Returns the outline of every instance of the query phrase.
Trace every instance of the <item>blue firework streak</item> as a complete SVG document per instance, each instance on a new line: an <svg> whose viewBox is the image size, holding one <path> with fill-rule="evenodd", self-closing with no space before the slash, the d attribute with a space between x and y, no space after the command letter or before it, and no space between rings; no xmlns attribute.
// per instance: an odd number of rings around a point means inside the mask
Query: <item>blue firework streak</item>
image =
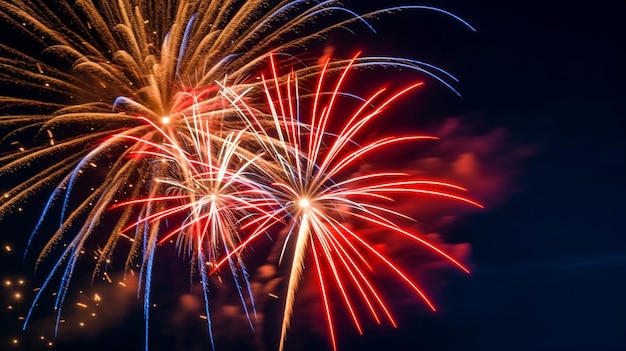
<svg viewBox="0 0 626 351"><path fill-rule="evenodd" d="M37 256L38 264L65 244L37 294L25 322L25 328L43 292L58 282L55 304L58 324L73 274L82 252L98 239L104 218L115 215L115 224L103 238L103 247L99 250L94 276L106 271L107 263L121 239L130 241L126 270L131 270L138 256L144 299L147 349L151 278L156 249L164 234L158 221L149 221L168 209L169 202L155 200L167 185L182 188L191 172L176 180L168 178L172 171L172 162L155 162L153 157L134 157L150 146L168 140L198 141L198 124L188 124L189 116L199 116L201 129L208 123L221 126L210 131L217 139L226 140L249 125L233 102L224 103L223 87L253 108L264 99L262 83L256 79L272 51L292 60L309 43L319 40L332 31L355 24L374 31L369 19L379 14L412 9L440 12L470 27L467 23L446 11L426 6L390 7L360 15L335 1L168 1L135 3L129 0L99 3L58 1L53 8L42 1L0 1L2 21L33 43L33 49L24 50L0 44L1 83L8 87L19 87L15 93L0 96L4 109L37 112L4 114L0 119L0 127L9 131L0 141L1 146L35 136L35 140L28 148L0 154L0 182L8 188L0 205L0 218L44 191L52 190L28 242L30 247L37 233L50 226L50 217L60 208L58 224ZM182 238L181 246L188 248L202 277L208 314L208 279L206 263L214 264L223 254L230 259L237 243L211 242L208 248L195 248ZM428 74L448 86L453 77L432 65L415 60L392 57L362 57L352 64L356 67L389 66L405 68ZM229 261L245 309L245 294L251 295L247 274L241 258ZM237 154L250 161L251 145L258 145L259 136L251 132L239 135ZM124 200L147 198L152 200L121 207L115 212L108 211ZM350 60L336 60L327 68L327 72L340 71ZM315 67L302 66L299 70L302 81L317 71ZM198 149L179 154L175 162L199 156ZM19 179L12 175L37 167L37 175ZM95 183L90 192L77 191L89 180ZM202 211L184 208L194 214L185 223L194 223L193 217ZM273 126L273 118L259 122L268 128ZM188 91L199 97L190 103ZM149 173L159 182L143 179ZM323 16L327 25L316 25ZM239 223L235 220L230 223L235 229ZM250 213L239 214L247 219Z"/></svg>

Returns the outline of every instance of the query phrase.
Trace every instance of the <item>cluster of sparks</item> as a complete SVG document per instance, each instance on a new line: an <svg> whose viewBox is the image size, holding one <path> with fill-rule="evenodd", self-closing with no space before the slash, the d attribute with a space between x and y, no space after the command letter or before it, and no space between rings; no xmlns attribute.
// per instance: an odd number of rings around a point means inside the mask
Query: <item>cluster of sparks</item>
<svg viewBox="0 0 626 351"><path fill-rule="evenodd" d="M387 107L422 85L421 81L391 92L382 87L364 98L345 91L347 75L358 68L381 66L406 68L426 75L448 86L449 74L429 64L406 58L357 56L308 64L296 58L302 48L330 32L353 24L372 29L367 19L383 13L411 9L436 10L470 26L449 12L425 6L392 7L359 15L335 1L249 0L140 2L125 0L98 3L58 1L54 11L42 1L0 1L0 20L17 29L44 53L0 45L0 83L11 87L16 80L24 96L1 96L0 128L8 131L0 141L0 182L7 187L0 205L0 219L11 212L20 212L42 191L52 191L26 245L34 247L39 233L54 225L50 239L39 249L38 266L54 253L61 252L52 263L50 273L35 293L34 303L24 318L25 328L42 294L56 284L54 303L57 325L63 321L61 313L74 272L89 245L98 245L94 275L108 278L107 270L120 241L129 243L125 272L139 271L139 291L143 293L147 350L152 270L158 246L176 241L180 254L191 259L191 275L199 278L203 288L208 329L213 344L209 305L211 276L228 270L252 329L257 313L245 255L247 249L266 236L282 233L280 263L286 267L279 349L284 349L300 282L308 259L318 282L332 348L337 349L334 320L337 305L343 305L360 334L364 314L396 326L393 314L371 278L380 264L434 310L434 306L416 282L354 227L363 224L424 247L467 272L461 263L402 224L410 217L392 207L396 196L411 196L425 201L434 196L482 206L464 195L464 188L438 179L422 179L398 170L361 171L362 165L375 153L390 152L408 143L437 138L423 135L385 136L369 141L366 130L382 118ZM316 20L330 14L333 19L324 26L315 25ZM340 301L330 298L335 288ZM112 226L102 218L116 218ZM173 228L164 222L177 223Z"/></svg>

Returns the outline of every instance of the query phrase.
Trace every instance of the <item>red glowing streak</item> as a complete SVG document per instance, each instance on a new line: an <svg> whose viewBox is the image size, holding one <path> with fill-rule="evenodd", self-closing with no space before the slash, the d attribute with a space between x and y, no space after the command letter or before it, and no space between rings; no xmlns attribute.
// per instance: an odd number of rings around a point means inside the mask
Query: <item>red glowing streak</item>
<svg viewBox="0 0 626 351"><path fill-rule="evenodd" d="M176 164L177 178L156 180L176 191L175 195L154 196L127 201L114 207L151 204L155 202L176 203L139 219L121 231L127 231L139 225L150 225L179 214L185 214L186 218L180 225L158 239L159 245L176 237L186 243L195 258L206 257L207 261L196 262L205 275L204 263L210 263L209 275L217 272L227 262L233 270L233 261L243 264L239 253L277 224L290 225L295 240L285 241L283 245L294 245L287 285L279 349L283 350L306 257L312 255L332 345L336 349L336 336L329 292L335 287L342 303L357 331L362 335L363 331L358 305L363 302L368 313L379 325L382 317L395 327L396 321L369 274L375 261L380 262L433 310L435 306L420 287L396 264L370 244L364 237L350 228L348 222L357 221L403 237L433 252L468 273L467 268L456 259L410 230L397 224L397 219L412 219L390 206L397 195L433 196L462 202L479 207L483 205L457 193L466 191L463 187L434 179L417 179L405 172L381 172L359 173L354 165L374 152L391 149L401 143L438 139L428 135L386 136L363 143L356 142L372 122L381 116L385 108L423 83L412 84L384 98L388 90L380 89L362 101L336 132L329 130L330 120L336 118L341 88L357 56L339 75L329 95L323 91L330 60L321 67L307 124L300 120L301 97L298 91L298 77L292 72L280 78L275 62L271 59L271 77L260 76L267 101L267 112L251 108L244 97L221 84L219 94L240 112L245 129L216 141L210 129L211 124L193 104L191 110L196 112L187 123L191 130L191 138L180 141L168 126L163 129L147 119L141 119L162 134L162 143L126 135L122 136L144 146L136 148L133 156L160 159ZM239 144L244 135L263 152L251 157ZM201 103L194 97L194 103Z"/></svg>
<svg viewBox="0 0 626 351"><path fill-rule="evenodd" d="M371 122L380 116L385 108L423 83L412 84L389 96L380 103L374 103L386 93L386 89L378 90L362 103L347 119L338 132L332 133L328 129L330 120L335 118L335 107L339 100L341 87L356 57L340 74L326 102L322 97L325 77L330 61L326 61L320 71L317 87L311 103L308 124L300 121L298 82L297 76L292 72L280 79L276 64L271 60L271 79L262 76L262 83L268 103L267 112L273 122L270 127L276 138L272 139L266 123L261 122L257 112L235 97L237 105L262 143L266 153L279 166L278 170L266 172L273 179L270 192L280 205L274 208L272 215L262 214L251 223L258 228L212 268L214 272L234 255L255 240L279 218L291 223L294 240L294 251L290 266L279 349L283 349L306 254L309 250L313 257L332 345L336 349L336 338L328 292L331 287L327 280L333 281L340 294L341 299L357 331L363 333L353 296L347 292L349 286L356 288L356 294L364 303L373 319L379 324L381 312L394 327L396 322L366 272L371 271L370 258L375 258L390 270L434 311L436 307L417 284L390 259L377 250L360 235L343 223L354 219L369 224L388 232L401 235L437 254L468 273L467 267L434 245L395 223L394 218L411 218L379 202L393 202L395 194L421 195L452 199L482 208L478 202L454 193L465 189L455 184L429 179L416 179L404 172L375 172L356 175L353 165L375 151L389 149L400 143L438 138L430 136L388 136L359 145L356 141ZM330 279L321 271L324 266L330 270Z"/></svg>

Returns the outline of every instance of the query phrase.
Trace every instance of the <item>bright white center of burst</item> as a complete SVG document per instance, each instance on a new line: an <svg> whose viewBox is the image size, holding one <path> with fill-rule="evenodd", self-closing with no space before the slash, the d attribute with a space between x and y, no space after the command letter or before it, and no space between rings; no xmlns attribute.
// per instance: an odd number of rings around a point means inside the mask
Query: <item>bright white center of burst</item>
<svg viewBox="0 0 626 351"><path fill-rule="evenodd" d="M170 118L167 116L165 116L161 118L162 125L163 124L169 124L170 122Z"/></svg>
<svg viewBox="0 0 626 351"><path fill-rule="evenodd" d="M211 194L210 197L212 201L216 201L217 197L217 194Z"/></svg>
<svg viewBox="0 0 626 351"><path fill-rule="evenodd" d="M310 202L307 198L303 198L299 200L299 205L302 209L306 209L310 206Z"/></svg>

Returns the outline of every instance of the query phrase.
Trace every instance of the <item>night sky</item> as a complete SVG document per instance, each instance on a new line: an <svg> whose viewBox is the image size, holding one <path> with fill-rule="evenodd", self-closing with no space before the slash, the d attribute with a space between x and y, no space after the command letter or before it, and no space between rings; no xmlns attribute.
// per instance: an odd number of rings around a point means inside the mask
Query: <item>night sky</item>
<svg viewBox="0 0 626 351"><path fill-rule="evenodd" d="M454 293L454 310L436 333L450 344L441 349L500 350L624 350L623 321L626 305L623 300L626 290L626 239L623 227L623 198L625 194L626 142L622 135L625 125L624 93L625 63L624 36L618 18L624 14L625 7L617 2L601 1L585 5L546 5L542 2L504 3L498 6L469 2L457 11L471 20L478 28L476 41L467 46L466 65L458 71L463 80L463 95L489 123L507 127L512 138L538 146L536 154L523 164L523 171L518 180L520 188L502 206L468 218L457 229L472 242L472 260L476 265L472 277L457 282ZM436 344L428 350L440 350Z"/></svg>
<svg viewBox="0 0 626 351"><path fill-rule="evenodd" d="M444 268L434 280L433 296L440 310L432 314L417 302L400 313L400 328L369 326L363 337L347 326L339 336L340 350L608 350L625 350L626 280L626 232L623 225L626 191L626 139L622 135L625 129L626 57L623 24L626 7L617 1L600 0L582 5L547 5L542 2L433 2L467 20L477 29L475 33L430 14L400 14L397 20L375 24L379 31L363 49L368 54L388 53L427 60L447 69L461 80L456 86L462 98L435 87L418 99L420 107L410 111L409 117L418 113L435 131L447 122L465 125L463 135L485 136L495 130L506 138L491 146L500 152L488 153L482 164L507 186L488 190L482 199L488 208L461 215L453 222L437 230L450 242L472 244L468 259L472 274L466 275ZM43 315L32 331L22 334L15 310L6 310L4 304L24 309L29 301L13 302L16 291L28 298L33 264L22 264L18 251L25 243L15 239L17 225L12 223L1 228L2 299L0 350L51 349L38 342L11 345L12 338L37 339L46 322L53 324L52 312ZM143 350L143 325L140 302L110 291L111 303L103 303L102 312L109 310L111 325L103 326L91 335L76 337L70 332L55 342L54 350L69 350L80 347L96 350ZM193 336L200 338L199 346L207 343L197 326L186 334L186 341L174 345L175 331L163 323L172 317L166 312L156 315L151 338L153 350L194 350ZM325 339L304 327L296 327L289 339L300 340L298 350L315 350L327 348ZM231 340L218 345L218 350L251 349L245 343ZM179 267L163 264L162 268L176 274ZM162 305L175 306L175 302L163 298ZM185 289L185 274L178 288ZM19 288L21 278L29 288ZM10 253L4 246L9 243L13 245Z"/></svg>

